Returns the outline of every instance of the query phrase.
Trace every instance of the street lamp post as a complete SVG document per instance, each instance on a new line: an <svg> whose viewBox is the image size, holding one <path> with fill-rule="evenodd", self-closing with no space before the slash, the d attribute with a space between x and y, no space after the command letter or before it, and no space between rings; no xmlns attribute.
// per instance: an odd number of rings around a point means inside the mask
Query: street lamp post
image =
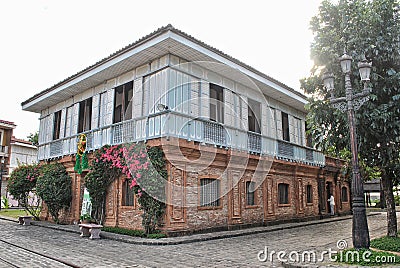
<svg viewBox="0 0 400 268"><path fill-rule="evenodd" d="M2 197L1 195L2 191L2 181L3 175L4 163L5 161L3 156L0 161L1 161L0 170L0 209L1 211L1 207Z"/></svg>
<svg viewBox="0 0 400 268"><path fill-rule="evenodd" d="M350 76L352 57L346 54L346 51L343 56L339 58L342 70L345 76L345 84L346 96L344 97L335 98L333 93L334 85L334 79L333 74L324 74L323 78L326 89L331 92L330 103L336 108L343 112L347 112L349 127L352 156L352 196L353 218L352 230L353 246L356 248L369 248L370 244L369 232L367 223L366 210L364 198L363 181L360 174L359 167L356 130L354 111L358 110L362 105L364 103L369 100L370 89L368 86L369 78L372 64L365 61L358 63L358 66L361 78L364 83L364 87L362 92L355 94L353 91L351 83Z"/></svg>

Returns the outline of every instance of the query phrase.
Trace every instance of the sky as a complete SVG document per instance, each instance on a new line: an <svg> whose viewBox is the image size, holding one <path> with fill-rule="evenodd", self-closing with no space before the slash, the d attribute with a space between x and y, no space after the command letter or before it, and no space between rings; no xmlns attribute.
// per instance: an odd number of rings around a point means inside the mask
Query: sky
<svg viewBox="0 0 400 268"><path fill-rule="evenodd" d="M313 39L309 26L311 18L317 14L321 0L298 0L280 1L274 0L232 1L218 0L186 1L170 0L153 1L115 0L111 1L73 0L22 0L18 1L0 1L0 119L14 122L17 126L14 132L14 136L25 139L31 133L39 130L39 115L31 112L22 111L21 102L65 79L161 27L171 24L176 28L210 45L301 92L299 79L308 76L313 63L310 58L310 45Z"/></svg>

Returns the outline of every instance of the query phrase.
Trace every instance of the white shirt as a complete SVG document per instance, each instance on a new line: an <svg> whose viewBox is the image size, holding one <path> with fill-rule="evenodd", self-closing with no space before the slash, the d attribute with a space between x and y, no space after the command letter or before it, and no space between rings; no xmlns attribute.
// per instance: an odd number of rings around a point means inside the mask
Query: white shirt
<svg viewBox="0 0 400 268"><path fill-rule="evenodd" d="M332 194L328 200L330 203L330 205L335 205L335 203L333 195Z"/></svg>

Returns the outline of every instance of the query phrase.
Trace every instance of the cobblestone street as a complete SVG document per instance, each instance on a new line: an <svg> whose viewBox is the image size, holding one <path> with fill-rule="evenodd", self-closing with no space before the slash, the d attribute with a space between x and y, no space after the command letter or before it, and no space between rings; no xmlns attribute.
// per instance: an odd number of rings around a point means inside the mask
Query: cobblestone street
<svg viewBox="0 0 400 268"><path fill-rule="evenodd" d="M82 267L269 267L273 266L279 267L278 263L260 262L256 255L266 247L271 251L297 251L314 250L320 252L329 248L336 250L336 244L338 240L345 239L351 247L351 219L344 220L295 228L222 239L176 245L138 245L121 242L108 239L92 240L85 238L80 238L78 234L50 229L38 226L22 226L10 221L0 220L0 267L69 267L64 263ZM386 213L376 213L368 217L371 239L384 235L386 231ZM63 264L36 254L36 253L62 260ZM11 245L12 243L22 248L17 248ZM22 249L28 249L34 252L29 252Z"/></svg>

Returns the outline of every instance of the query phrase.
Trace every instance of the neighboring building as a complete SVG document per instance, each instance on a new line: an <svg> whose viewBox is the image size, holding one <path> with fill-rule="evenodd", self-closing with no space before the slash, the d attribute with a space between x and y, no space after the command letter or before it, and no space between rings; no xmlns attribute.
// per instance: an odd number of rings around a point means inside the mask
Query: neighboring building
<svg viewBox="0 0 400 268"><path fill-rule="evenodd" d="M106 144L120 144L126 141L146 141L153 146L161 146L166 154L169 185L166 190L168 203L163 228L165 232L190 232L208 229L223 229L246 225L258 225L284 221L314 218L329 214L327 200L330 193L334 194L339 213L347 213L350 209L349 184L340 177L341 160L326 157L315 149L306 147L305 123L306 111L304 106L307 102L305 96L280 82L168 25L160 29L57 84L39 93L22 103L23 110L41 113L38 158L42 161L56 160L63 163L72 177L73 197L71 210L65 213L65 219L71 223L79 218L83 194L82 179L86 173L80 175L74 172L77 134L85 132L87 136L87 149L91 152ZM107 202L105 225L129 228L141 228L140 211L135 201L127 193L126 178L121 177L110 186Z"/></svg>
<svg viewBox="0 0 400 268"><path fill-rule="evenodd" d="M11 149L10 156L10 163L9 170L10 174L19 164L31 164L37 162L37 154L38 150L36 146L35 146L30 142L25 140L14 138L16 137L12 136L10 144ZM18 201L13 199L7 192L6 196L9 200L9 205L14 207L18 205ZM7 182L5 180L3 187L6 188Z"/></svg>
<svg viewBox="0 0 400 268"><path fill-rule="evenodd" d="M11 144L10 142L11 148L10 173L20 164L32 164L37 162L38 161L37 156L37 152L38 150L36 146L32 144L32 142L21 139L18 139L13 136L11 139Z"/></svg>
<svg viewBox="0 0 400 268"><path fill-rule="evenodd" d="M1 185L1 197L6 196L6 181L9 176L10 173L9 168L10 168L11 140L13 134L13 130L16 126L15 123L3 120L0 119L0 172L2 172L2 174L0 174L1 180L0 187Z"/></svg>
<svg viewBox="0 0 400 268"><path fill-rule="evenodd" d="M372 205L372 201L375 201L374 206L377 200L379 200L379 206L383 208L386 207L384 197L383 191L381 183L381 179L372 179L372 180L364 182L364 187L365 203L367 207L373 206ZM395 192L396 194L397 192L397 188Z"/></svg>

